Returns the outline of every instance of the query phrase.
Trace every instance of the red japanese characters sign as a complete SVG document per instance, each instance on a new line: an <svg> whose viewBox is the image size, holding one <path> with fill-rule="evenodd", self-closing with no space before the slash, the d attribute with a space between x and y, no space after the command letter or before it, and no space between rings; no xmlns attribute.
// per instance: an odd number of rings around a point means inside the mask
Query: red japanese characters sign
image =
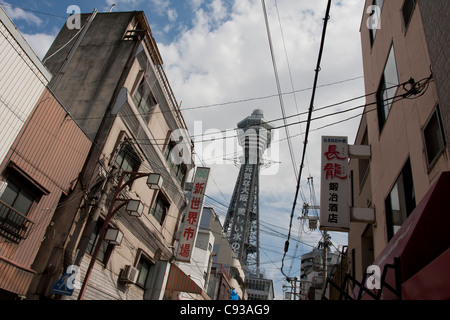
<svg viewBox="0 0 450 320"><path fill-rule="evenodd" d="M179 245L177 250L176 257L177 261L190 261L191 255L194 248L197 232L199 222L201 217L203 201L210 169L203 167L198 167L195 174L193 185L191 193L191 198L186 212L182 229L180 235Z"/></svg>
<svg viewBox="0 0 450 320"><path fill-rule="evenodd" d="M320 212L320 229L334 231L348 231L350 218L350 210L348 202L348 180L349 176L348 167L348 137L332 137L322 136L321 167L321 181Z"/></svg>

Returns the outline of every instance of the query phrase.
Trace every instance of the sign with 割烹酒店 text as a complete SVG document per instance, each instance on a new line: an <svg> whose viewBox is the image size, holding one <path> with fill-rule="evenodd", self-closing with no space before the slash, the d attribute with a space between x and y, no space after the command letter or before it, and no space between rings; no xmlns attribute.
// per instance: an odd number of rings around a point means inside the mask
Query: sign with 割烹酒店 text
<svg viewBox="0 0 450 320"><path fill-rule="evenodd" d="M344 137L322 136L321 161L321 168L320 225L320 230L341 231L348 232L350 219L350 208L348 202L348 181L349 177L348 168L348 138Z"/></svg>

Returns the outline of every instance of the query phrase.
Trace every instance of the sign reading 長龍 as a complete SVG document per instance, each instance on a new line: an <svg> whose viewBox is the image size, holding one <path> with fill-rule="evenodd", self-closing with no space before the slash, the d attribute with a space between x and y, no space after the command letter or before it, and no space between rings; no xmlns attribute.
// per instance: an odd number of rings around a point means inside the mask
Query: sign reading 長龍
<svg viewBox="0 0 450 320"><path fill-rule="evenodd" d="M348 168L348 137L338 137L322 136L321 163L321 188L320 205L320 229L334 231L348 231L350 219L350 210L348 202L348 181L349 177Z"/></svg>
<svg viewBox="0 0 450 320"><path fill-rule="evenodd" d="M202 167L198 167L195 174L193 185L191 193L191 197L185 216L182 230L181 231L179 244L176 255L176 259L179 261L189 262L195 245L198 226L201 216L203 203L207 182L209 175L209 168Z"/></svg>

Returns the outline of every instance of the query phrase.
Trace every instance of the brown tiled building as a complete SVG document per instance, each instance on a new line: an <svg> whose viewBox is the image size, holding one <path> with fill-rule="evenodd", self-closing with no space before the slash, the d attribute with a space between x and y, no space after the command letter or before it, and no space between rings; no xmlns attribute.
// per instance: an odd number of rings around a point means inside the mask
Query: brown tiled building
<svg viewBox="0 0 450 320"><path fill-rule="evenodd" d="M6 297L25 296L33 278L39 271L32 265L39 250L43 239L54 236L56 231L52 227L52 220L55 210L63 204L59 200L72 192L89 150L91 143L67 112L49 91L46 90L29 117L0 167L0 174L4 185L0 200L0 284L0 294Z"/></svg>
<svg viewBox="0 0 450 320"><path fill-rule="evenodd" d="M25 298L33 278L42 271L35 268L34 262L43 239L54 236L51 222L55 211L61 205L60 199L71 193L81 171L91 145L90 141L55 97L46 87L52 76L43 65L6 15L0 7L0 118L1 148L0 157L0 299Z"/></svg>

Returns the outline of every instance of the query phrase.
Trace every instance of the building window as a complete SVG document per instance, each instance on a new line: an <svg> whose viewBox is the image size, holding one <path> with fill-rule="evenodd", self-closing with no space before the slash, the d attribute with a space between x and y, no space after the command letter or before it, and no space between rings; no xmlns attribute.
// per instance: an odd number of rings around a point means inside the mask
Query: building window
<svg viewBox="0 0 450 320"><path fill-rule="evenodd" d="M361 191L366 181L370 171L370 159L358 159L359 175L359 181L360 191ZM369 145L368 137L367 133L367 129L366 127L361 144L362 145Z"/></svg>
<svg viewBox="0 0 450 320"><path fill-rule="evenodd" d="M176 145L175 141L170 141L166 148L165 153L165 158L168 164L171 171L172 175L176 177L180 184L183 184L187 171L187 166L179 160L184 156L182 154L183 150L181 147L180 152L179 156L178 154L178 159L175 159L175 158L172 151Z"/></svg>
<svg viewBox="0 0 450 320"><path fill-rule="evenodd" d="M377 6L378 8L378 12L374 10L372 10L371 14L369 19L373 19L373 21L379 24L380 22L380 17L376 15L381 15L381 11L383 6L384 0L374 0L373 2L373 6ZM375 38L376 33L378 28L379 28L379 25L372 25L372 26L369 30L371 45L373 45Z"/></svg>
<svg viewBox="0 0 450 320"><path fill-rule="evenodd" d="M394 185L385 201L387 230L388 240L390 240L400 228L414 209L416 205L415 196L410 160L408 159Z"/></svg>
<svg viewBox="0 0 450 320"><path fill-rule="evenodd" d="M402 12L405 24L405 29L407 29L411 20L416 4L417 0L405 0L402 8Z"/></svg>
<svg viewBox="0 0 450 320"><path fill-rule="evenodd" d="M31 221L25 217L27 217L35 201L35 197L22 186L20 184L16 184L8 180L6 182L6 186L0 198L0 227L3 231L18 237L20 238L24 238L27 230L31 225Z"/></svg>
<svg viewBox="0 0 450 320"><path fill-rule="evenodd" d="M378 119L380 132L381 132L383 128L391 108L399 83L397 67L395 56L394 46L392 44L387 60L377 92L376 98L377 98Z"/></svg>
<svg viewBox="0 0 450 320"><path fill-rule="evenodd" d="M443 128L439 110L439 106L437 106L432 115L428 121L423 129L423 134L428 168L432 167L437 160L439 156L444 149L446 144L444 136Z"/></svg>
<svg viewBox="0 0 450 320"><path fill-rule="evenodd" d="M133 96L133 101L140 114L145 121L149 121L150 117L154 110L157 105L157 102L152 93L146 81L144 76L142 79Z"/></svg>
<svg viewBox="0 0 450 320"><path fill-rule="evenodd" d="M151 211L151 213L162 226L170 206L169 203L160 192L159 192L155 202Z"/></svg>
<svg viewBox="0 0 450 320"><path fill-rule="evenodd" d="M103 220L99 219L96 224L95 228L90 238L86 251L88 254L92 255L94 251L97 244L99 238L99 234L103 224ZM108 261L114 246L109 244L106 240L102 240L101 246L96 258L99 261L105 264L106 265Z"/></svg>
<svg viewBox="0 0 450 320"><path fill-rule="evenodd" d="M141 164L141 160L130 144L126 143L122 147L117 154L114 163L117 167L123 171L136 172L138 171ZM126 175L124 178L125 181L128 181L130 179L130 175Z"/></svg>
<svg viewBox="0 0 450 320"><path fill-rule="evenodd" d="M137 268L139 271L139 275L136 284L137 284L145 288L145 285L151 268L153 264L141 254Z"/></svg>

